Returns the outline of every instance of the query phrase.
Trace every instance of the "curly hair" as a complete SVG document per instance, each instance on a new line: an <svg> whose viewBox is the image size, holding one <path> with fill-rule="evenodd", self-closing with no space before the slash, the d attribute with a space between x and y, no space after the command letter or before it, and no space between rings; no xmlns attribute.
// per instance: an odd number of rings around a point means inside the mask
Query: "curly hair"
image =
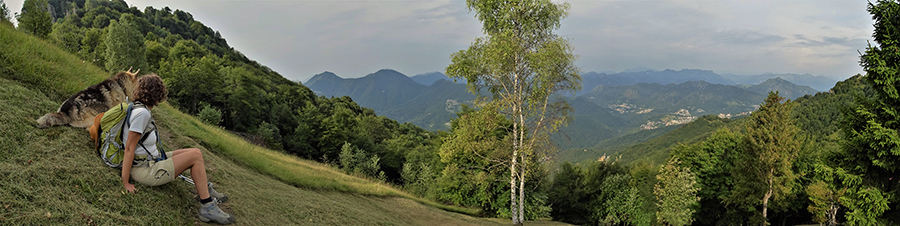
<svg viewBox="0 0 900 226"><path fill-rule="evenodd" d="M165 85L162 80L158 75L150 73L152 74L145 75L139 78L135 89L133 95L136 101L141 103L148 107L152 107L156 106L163 101L167 99L168 92Z"/></svg>

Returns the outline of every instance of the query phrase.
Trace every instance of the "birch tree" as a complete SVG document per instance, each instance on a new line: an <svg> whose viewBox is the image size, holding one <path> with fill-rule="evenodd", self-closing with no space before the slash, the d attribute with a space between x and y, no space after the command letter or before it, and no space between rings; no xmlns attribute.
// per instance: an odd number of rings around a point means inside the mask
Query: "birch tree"
<svg viewBox="0 0 900 226"><path fill-rule="evenodd" d="M485 36L476 39L469 48L452 54L452 63L446 69L446 74L454 79L466 79L469 91L478 96L484 88L492 94L491 98L479 97L477 101L479 105L490 105L513 121L511 151L505 162L510 171L511 217L514 225L522 225L524 220L525 180L534 154L548 154L551 146L547 136L564 124L566 116L572 109L555 93L580 89L581 78L574 63L576 57L568 41L553 33L560 27L560 21L568 15L569 4L555 4L549 0L466 0L467 6L481 22Z"/></svg>

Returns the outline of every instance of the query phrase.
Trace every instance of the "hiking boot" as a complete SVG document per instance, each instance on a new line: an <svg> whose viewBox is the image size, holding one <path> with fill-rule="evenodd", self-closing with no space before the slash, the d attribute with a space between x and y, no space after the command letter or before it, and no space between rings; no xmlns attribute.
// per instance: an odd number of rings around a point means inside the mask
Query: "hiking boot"
<svg viewBox="0 0 900 226"><path fill-rule="evenodd" d="M235 217L231 215L226 213L219 208L217 204L219 204L215 198L212 202L202 205L199 212L199 219L204 222L212 222L225 225L235 222Z"/></svg>
<svg viewBox="0 0 900 226"><path fill-rule="evenodd" d="M224 194L219 193L212 187L214 187L213 183L209 182L208 183L208 189L210 197L212 197L216 198L219 203L224 203L228 200L228 196Z"/></svg>

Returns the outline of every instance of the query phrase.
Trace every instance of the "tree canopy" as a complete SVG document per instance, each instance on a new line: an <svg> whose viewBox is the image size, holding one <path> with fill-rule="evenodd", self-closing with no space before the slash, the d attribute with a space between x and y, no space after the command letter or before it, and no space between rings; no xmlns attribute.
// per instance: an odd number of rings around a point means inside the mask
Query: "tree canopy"
<svg viewBox="0 0 900 226"><path fill-rule="evenodd" d="M565 115L571 110L565 102L554 95L558 92L579 90L581 78L574 64L575 56L568 41L554 34L555 30L559 28L560 22L567 14L568 4L557 4L547 0L467 0L467 7L476 13L476 17L482 22L483 32L488 36L476 39L468 49L460 51L451 55L452 64L447 67L446 74L454 78L466 78L471 93L479 96L481 88L487 88L494 96L490 99L482 99L503 113L513 121L512 132L512 150L506 159L510 172L511 217L514 225L519 225L523 222L525 207L525 182L533 154L548 150L548 136L564 123Z"/></svg>
<svg viewBox="0 0 900 226"><path fill-rule="evenodd" d="M873 37L876 45L869 45L860 59L860 64L867 74L862 78L875 90L875 98L858 98L857 103L846 115L842 131L845 141L840 161L842 168L854 176L846 177L842 184L848 187L847 192L841 199L850 210L845 216L851 225L895 224L900 222L900 215L897 208L893 208L900 197L900 184L897 177L900 166L900 110L900 93L897 88L900 84L900 39L896 35L900 29L900 19L896 15L900 14L900 2L886 0L882 0L868 4L868 10L875 22Z"/></svg>
<svg viewBox="0 0 900 226"><path fill-rule="evenodd" d="M17 14L16 18L18 22L18 28L28 33L41 38L47 38L52 29L51 18L48 9L50 6L46 0L26 0L23 4L23 8L21 14Z"/></svg>

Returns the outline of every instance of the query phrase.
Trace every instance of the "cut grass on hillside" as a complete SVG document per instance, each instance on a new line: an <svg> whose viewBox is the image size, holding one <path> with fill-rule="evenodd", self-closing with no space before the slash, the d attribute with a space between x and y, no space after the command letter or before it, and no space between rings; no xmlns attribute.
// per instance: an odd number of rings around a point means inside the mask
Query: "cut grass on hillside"
<svg viewBox="0 0 900 226"><path fill-rule="evenodd" d="M168 104L164 103L154 110L161 113L166 118L157 120L165 126L169 126L181 136L190 137L204 142L204 146L219 151L250 168L275 177L287 183L300 187L306 188L337 191L379 196L398 196L414 200L427 205L450 211L474 215L478 215L481 210L470 208L442 205L422 198L416 197L391 186L344 174L327 165L259 147L246 142L242 139L222 129L205 125L195 118L176 110Z"/></svg>
<svg viewBox="0 0 900 226"><path fill-rule="evenodd" d="M0 155L3 160L0 164L0 202L0 224L25 225L74 225L89 224L106 225L117 224L138 225L195 225L198 205L192 186L180 181L157 187L138 186L137 194L124 194L117 170L104 165L91 147L87 132L81 128L63 127L37 129L34 119L45 111L54 109L59 105L39 92L28 89L13 81L0 78L0 146L4 150ZM163 113L156 111L163 137L169 138L166 146L174 148L199 147L203 149L211 181L217 184L220 191L230 195L230 202L221 206L238 217L237 225L345 225L364 224L387 225L462 225L497 225L492 222L464 215L442 211L405 198L385 196L373 196L343 192L305 189L283 183L269 176L241 166L203 147L194 139L177 135L164 122L170 119Z"/></svg>

